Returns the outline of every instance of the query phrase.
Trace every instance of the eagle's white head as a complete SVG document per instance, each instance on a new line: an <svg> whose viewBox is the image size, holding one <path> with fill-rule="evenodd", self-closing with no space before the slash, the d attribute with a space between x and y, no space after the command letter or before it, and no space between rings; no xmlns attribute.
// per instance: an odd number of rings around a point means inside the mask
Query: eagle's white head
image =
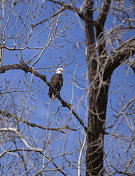
<svg viewBox="0 0 135 176"><path fill-rule="evenodd" d="M59 68L55 71L57 72L55 73L62 74L63 70L63 68Z"/></svg>

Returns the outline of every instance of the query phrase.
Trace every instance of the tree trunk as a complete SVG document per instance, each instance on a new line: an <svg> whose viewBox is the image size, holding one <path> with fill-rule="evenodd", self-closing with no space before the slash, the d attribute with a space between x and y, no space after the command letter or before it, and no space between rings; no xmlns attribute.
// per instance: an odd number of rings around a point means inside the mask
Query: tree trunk
<svg viewBox="0 0 135 176"><path fill-rule="evenodd" d="M85 24L86 46L86 58L88 69L88 75L90 84L89 101L88 123L87 140L86 163L86 176L94 176L103 175L104 169L103 165L104 147L104 129L106 116L106 112L108 93L111 76L111 74L108 74L106 68L106 64L107 58L103 57L106 53L106 49L104 33L104 26L108 11L110 6L111 0L107 1L105 0L103 4L101 12L98 17L96 22L92 23L91 23L87 20L85 20ZM87 17L92 21L93 19L93 9L94 1L85 0L84 5L84 12ZM95 41L95 37L98 44L98 46L96 49ZM95 28L96 33L94 33L94 26ZM101 57L100 59L97 57Z"/></svg>
<svg viewBox="0 0 135 176"><path fill-rule="evenodd" d="M106 116L107 99L108 95L109 83L109 79L108 81L108 85L98 85L95 87L91 87L89 97L89 106L88 123L87 142L86 162L86 176L95 175L103 175L104 168L103 165L104 146L104 127Z"/></svg>

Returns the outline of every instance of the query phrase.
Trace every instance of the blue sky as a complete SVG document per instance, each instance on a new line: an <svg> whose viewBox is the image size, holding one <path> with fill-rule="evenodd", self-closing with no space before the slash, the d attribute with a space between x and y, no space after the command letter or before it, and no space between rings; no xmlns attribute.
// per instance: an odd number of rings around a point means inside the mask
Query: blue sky
<svg viewBox="0 0 135 176"><path fill-rule="evenodd" d="M10 93L5 95L7 100L3 108L7 107L13 113L17 112L20 116L23 105L25 104L25 109L21 117L28 119L32 122L44 126L48 124L51 127L60 127L68 124L78 131L68 131L64 134L45 131L35 128L21 126L22 132L27 135L34 134L35 138L40 141L37 145L43 148L43 143L42 139L46 140L46 135L50 135L50 144L47 149L48 155L51 147L51 154L56 155L62 152L71 152L78 151L71 156L67 155L67 159L77 161L80 147L84 140L84 136L78 127L79 124L75 118L73 119L72 115L67 108L61 107L60 102L56 99L55 103L50 101L48 95L48 88L43 81L30 74L26 74L22 71L17 71L13 70L0 75L0 79L2 83L1 91L5 92L6 86L2 86L6 83L8 88L9 84L9 91L17 89L26 92ZM63 76L64 78L64 84L61 93L62 98L69 103L73 103L73 107L81 118L87 123L87 102L88 104L87 89L89 84L87 77L87 66L85 58L85 42L84 21L78 21L78 16L70 11L66 11L66 14L62 12L57 29L58 34L64 27L68 28L62 32L58 38L44 51L39 62L33 67L36 69L46 75L49 81L57 68L50 68L64 60L59 66L64 68ZM119 112L120 108L124 105L120 102L123 96L126 104L135 94L135 86L134 84L135 80L133 72L125 63L114 71L112 78L109 92L107 114L107 126L113 122L114 118L114 114L118 114L112 110L111 106ZM7 39L6 46L13 49L15 43L21 43L17 47L23 47L29 38L29 34L31 30L31 24L34 24L38 21L42 20L50 15L50 10L53 5L49 2L45 2L43 11L39 17L31 21L32 16L34 19L34 8L38 1L35 1L35 4L31 6L31 12L33 8L33 13L29 13L25 24L21 32L19 32L25 20L25 14L28 8L28 4L24 5L20 12L19 11L18 6L15 7L14 14L12 14L4 37ZM34 49L25 49L21 51L9 51L4 49L3 65L19 63L20 57L22 57L25 62L35 56L40 49L35 49L35 47L43 47L47 42L48 36L52 34L51 30L55 28L56 24L56 19L49 25L49 21L37 26L30 37L36 36L26 46L33 48ZM106 32L107 32L113 29L113 15L110 15L107 21L105 28ZM122 125L119 128L122 134L128 133L125 136L130 134L127 128L124 120ZM12 95L16 95L14 99L15 103L18 104L16 112L10 104ZM129 31L123 35L123 40L133 36L135 31ZM5 17L2 23L2 33L9 14L5 14ZM107 151L110 140L105 137L105 149ZM61 164L62 158L61 156L60 158L56 159L58 165ZM40 10L40 4L37 8L36 13L38 14ZM114 128L108 130L108 132L114 132ZM114 142L111 149L114 150L115 140ZM81 3L77 2L76 4L78 8ZM22 19L17 18L18 12ZM114 48L117 48L115 41L114 39ZM26 37L21 41L22 37L26 34ZM39 55L33 59L33 63L38 57ZM73 169L73 173L77 173L76 169ZM97 13L96 11L94 18L96 19ZM116 24L121 24L118 20ZM13 24L18 23L12 28ZM72 81L75 79L77 84ZM19 35L16 37L16 32ZM81 23L82 27L78 24ZM53 39L56 37L54 34ZM41 33L38 36L37 33ZM99 7L101 3L99 2ZM60 107L59 112L58 107Z"/></svg>

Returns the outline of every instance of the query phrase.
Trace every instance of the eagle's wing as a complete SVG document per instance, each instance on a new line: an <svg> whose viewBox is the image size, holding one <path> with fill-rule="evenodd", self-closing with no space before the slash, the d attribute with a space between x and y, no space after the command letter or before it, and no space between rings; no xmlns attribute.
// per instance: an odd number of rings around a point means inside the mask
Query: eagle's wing
<svg viewBox="0 0 135 176"><path fill-rule="evenodd" d="M62 74L55 73L52 77L50 82L53 87L56 91L60 91L63 85L63 78ZM48 94L51 99L53 94L55 96L53 93L53 91L50 87L49 90Z"/></svg>

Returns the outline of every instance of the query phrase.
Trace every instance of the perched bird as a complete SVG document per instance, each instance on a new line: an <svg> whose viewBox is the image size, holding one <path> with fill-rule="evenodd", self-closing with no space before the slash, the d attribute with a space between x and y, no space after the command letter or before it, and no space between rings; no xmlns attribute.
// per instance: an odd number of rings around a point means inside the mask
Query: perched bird
<svg viewBox="0 0 135 176"><path fill-rule="evenodd" d="M52 77L50 82L53 88L57 91L55 95L54 92L50 87L49 90L48 94L51 100L55 101L55 98L57 94L60 94L60 91L63 85L63 78L62 71L63 73L63 68L58 68L56 71L56 72Z"/></svg>

